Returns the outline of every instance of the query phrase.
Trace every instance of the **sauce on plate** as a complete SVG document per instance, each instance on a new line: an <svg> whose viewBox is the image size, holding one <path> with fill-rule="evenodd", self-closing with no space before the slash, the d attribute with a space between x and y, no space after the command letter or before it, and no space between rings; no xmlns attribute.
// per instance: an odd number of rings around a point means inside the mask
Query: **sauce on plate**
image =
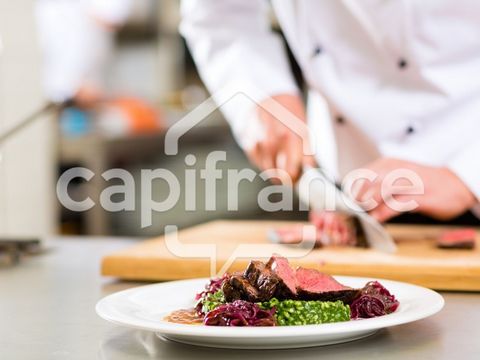
<svg viewBox="0 0 480 360"><path fill-rule="evenodd" d="M199 325L203 324L203 317L198 315L194 307L189 309L184 309L176 310L172 312L163 319L165 320L174 323L182 324Z"/></svg>

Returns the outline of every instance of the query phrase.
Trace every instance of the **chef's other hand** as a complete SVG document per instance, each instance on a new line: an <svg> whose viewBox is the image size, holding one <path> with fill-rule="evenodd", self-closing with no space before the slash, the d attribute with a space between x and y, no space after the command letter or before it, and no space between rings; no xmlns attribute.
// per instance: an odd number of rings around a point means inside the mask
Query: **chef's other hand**
<svg viewBox="0 0 480 360"><path fill-rule="evenodd" d="M308 140L308 135L305 124L305 112L303 102L299 96L283 94L275 96L264 101L261 105L268 107L271 101L277 102L297 118L303 124L299 128L303 129L304 135L300 136L262 107L258 106L259 117L265 129L265 137L256 143L251 150L247 151L249 158L256 166L262 170L279 169L284 171L289 175L290 179L289 183L293 183L300 177L302 170L303 164L314 165L313 157L308 156L304 156L302 137ZM276 182L285 182L280 172Z"/></svg>
<svg viewBox="0 0 480 360"><path fill-rule="evenodd" d="M372 170L378 175L373 181L365 180L357 180L352 187L352 194L356 201L364 204L372 198L379 204L369 212L373 217L382 222L398 215L402 212L394 209L387 204L389 199L404 203L413 200L419 205L413 211L441 220L447 220L460 215L475 205L478 201L469 189L458 176L447 168L427 166L403 160L388 158L381 158L369 164L366 168ZM424 194L397 194L394 189L384 188L384 193L382 197L382 182L388 174L397 169L406 169L411 170L417 174L423 183L424 189ZM400 177L393 185L403 185L412 186L411 181Z"/></svg>

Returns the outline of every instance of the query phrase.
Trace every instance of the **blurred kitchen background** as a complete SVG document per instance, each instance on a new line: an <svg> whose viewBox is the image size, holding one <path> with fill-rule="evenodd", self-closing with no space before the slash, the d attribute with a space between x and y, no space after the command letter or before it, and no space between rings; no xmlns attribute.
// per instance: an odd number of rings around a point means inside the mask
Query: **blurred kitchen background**
<svg viewBox="0 0 480 360"><path fill-rule="evenodd" d="M179 1L175 0L0 0L0 130L7 129L39 108L48 100L60 102L75 98L76 103L56 113L44 115L0 146L0 236L40 236L55 233L61 234L151 236L162 234L165 225L172 224L184 227L216 218L255 218L273 216L263 212L257 205L256 196L265 183L259 180L252 183L244 181L241 186L238 213L227 213L227 179L217 181L217 211L204 211L203 180L197 179L197 211L186 213L182 196L174 210L163 213L153 213L153 226L142 229L140 225L140 169L164 168L172 170L182 182L185 168L184 155L191 153L197 157L197 167L203 166L206 155L213 150L227 150L228 163L219 163L225 168L244 168L250 165L236 144L221 114L217 111L181 139L179 156L170 157L163 154L163 140L166 129L207 98L208 94L202 85L185 43L178 33L179 15ZM105 182L99 174L110 168L124 168L134 175L136 187L136 211L105 212L99 204L99 194L105 187L113 185L114 181ZM70 168L78 166L89 168L98 175L90 181L76 181L68 188L72 198L83 199L89 195L98 205L86 212L71 212L59 204L55 194L55 185L59 175ZM164 181L154 181L152 193L155 200L160 201L165 198L168 187Z"/></svg>

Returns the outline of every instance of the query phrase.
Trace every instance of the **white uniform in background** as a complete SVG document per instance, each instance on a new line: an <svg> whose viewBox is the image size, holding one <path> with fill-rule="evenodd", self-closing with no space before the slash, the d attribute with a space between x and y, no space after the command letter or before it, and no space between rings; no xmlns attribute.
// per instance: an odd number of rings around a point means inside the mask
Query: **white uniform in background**
<svg viewBox="0 0 480 360"><path fill-rule="evenodd" d="M273 9L284 34L302 70L309 89L308 110L309 123L320 139L317 149L320 162L334 174L341 176L351 169L365 164L379 155L394 157L432 166L447 166L458 175L476 196L480 198L480 44L480 1L458 0L423 1L395 0L342 1L272 0ZM180 29L187 40L205 83L212 93L226 85L234 86L252 96L256 93L247 87L253 84L268 95L298 92L289 68L285 51L278 36L271 32L267 1L223 0L183 0L182 5L183 18ZM247 146L252 113L228 104L223 109L240 143Z"/></svg>
<svg viewBox="0 0 480 360"><path fill-rule="evenodd" d="M0 238L43 236L52 235L57 229L55 191L56 128L51 114L45 115L0 144ZM41 107L45 103L41 83L41 58L36 37L33 1L0 1L0 133L17 125L19 121Z"/></svg>
<svg viewBox="0 0 480 360"><path fill-rule="evenodd" d="M46 95L52 100L60 102L72 97L83 83L88 83L98 88L103 88L103 79L109 56L112 50L113 40L113 31L108 26L114 27L123 24L128 16L132 5L132 0L37 0L37 7L36 12L40 42L44 56L44 79Z"/></svg>

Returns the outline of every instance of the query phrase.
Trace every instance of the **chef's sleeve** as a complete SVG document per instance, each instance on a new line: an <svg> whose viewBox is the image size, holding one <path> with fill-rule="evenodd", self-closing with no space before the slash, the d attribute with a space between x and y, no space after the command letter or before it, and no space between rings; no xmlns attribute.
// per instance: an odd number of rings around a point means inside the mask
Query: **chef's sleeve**
<svg viewBox="0 0 480 360"><path fill-rule="evenodd" d="M284 46L279 36L271 30L268 5L266 1L258 0L251 1L239 0L183 0L181 6L182 19L179 32L185 37L199 71L201 77L229 122L237 140L243 148L249 148L262 134L262 128L258 120L255 104L267 97L280 94L298 94L299 92L290 69Z"/></svg>
<svg viewBox="0 0 480 360"><path fill-rule="evenodd" d="M480 143L476 142L468 145L460 152L449 161L448 168L456 174L469 188L475 196L478 202L480 202L480 157L479 159L480 151ZM476 215L480 217L480 204L477 204L473 210Z"/></svg>

